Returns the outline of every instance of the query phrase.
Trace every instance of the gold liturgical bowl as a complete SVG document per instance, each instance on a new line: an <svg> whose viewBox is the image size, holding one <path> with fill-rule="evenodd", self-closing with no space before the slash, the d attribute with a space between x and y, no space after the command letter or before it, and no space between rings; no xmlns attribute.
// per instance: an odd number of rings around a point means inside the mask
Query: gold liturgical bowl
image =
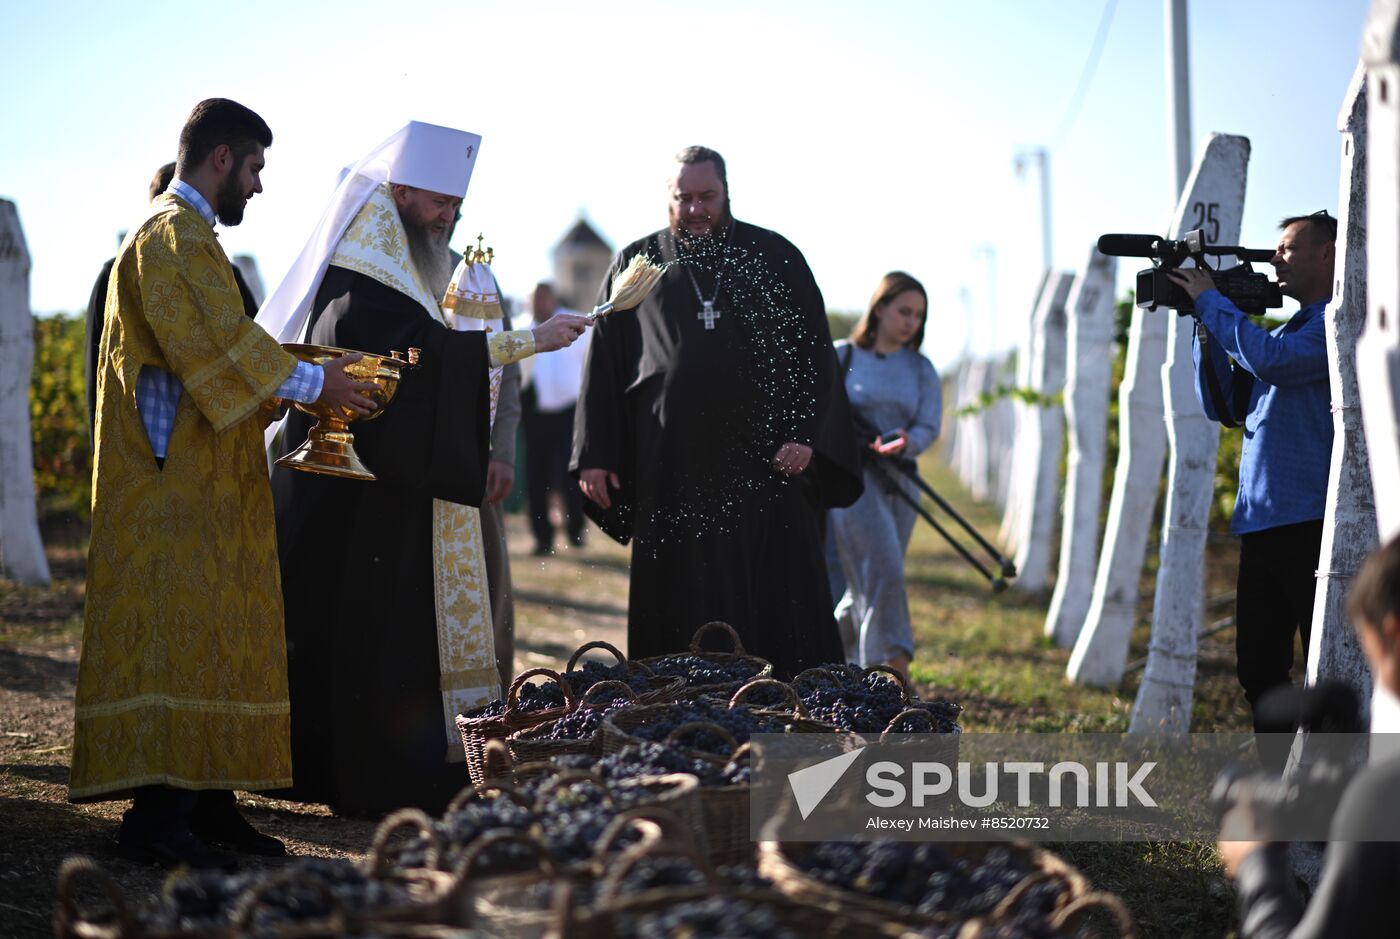
<svg viewBox="0 0 1400 939"><path fill-rule="evenodd" d="M377 387L369 395L379 407L373 413L362 417L318 403L294 402L295 407L317 419L304 443L294 451L276 461L276 465L343 478L370 481L377 479L355 454L349 422L371 420L380 415L394 396L404 370L417 366L420 350L411 347L406 354L393 352L388 356L360 353L364 358L345 369L346 375L356 381L372 383ZM313 344L285 343L282 347L302 361L322 364L357 351Z"/></svg>

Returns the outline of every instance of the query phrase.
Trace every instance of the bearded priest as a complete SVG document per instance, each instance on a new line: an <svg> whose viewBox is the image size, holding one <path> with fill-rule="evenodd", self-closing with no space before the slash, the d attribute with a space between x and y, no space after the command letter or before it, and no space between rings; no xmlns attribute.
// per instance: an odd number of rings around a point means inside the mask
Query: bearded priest
<svg viewBox="0 0 1400 939"><path fill-rule="evenodd" d="M407 805L437 812L469 781L454 716L500 695L478 512L487 474L493 372L514 361L572 343L588 325L584 316L561 316L527 331L460 330L440 304L453 271L446 241L467 188L482 139L473 133L412 121L345 173L327 211L292 270L256 318L277 337L382 354L420 348L420 367L405 374L389 407L374 421L353 424L356 452L378 479L370 483L277 468L273 480L284 594L291 699L294 800L328 803L337 814L373 816ZM305 440L311 419L296 412L288 418L278 451L288 453Z"/></svg>

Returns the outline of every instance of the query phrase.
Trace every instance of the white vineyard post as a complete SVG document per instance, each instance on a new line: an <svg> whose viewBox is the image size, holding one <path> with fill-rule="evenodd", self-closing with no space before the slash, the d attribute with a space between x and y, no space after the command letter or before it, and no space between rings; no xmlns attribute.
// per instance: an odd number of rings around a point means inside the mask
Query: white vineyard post
<svg viewBox="0 0 1400 939"><path fill-rule="evenodd" d="M50 575L37 522L29 396L34 349L33 314L30 307L29 278L31 263L15 203L0 199L0 575L24 584L48 584Z"/></svg>
<svg viewBox="0 0 1400 939"><path fill-rule="evenodd" d="M1168 426L1169 458L1168 483L1147 664L1130 720L1130 731L1164 730L1181 733L1189 732L1204 589L1204 557L1208 518L1213 495L1220 426L1205 415L1197 399L1191 351L1195 320L1164 310L1157 311L1169 317L1168 360L1162 371L1163 392L1170 405ZM1237 244L1241 227L1250 147L1247 137L1216 134L1206 140L1179 205L1171 230L1178 239L1191 229L1202 228L1210 244ZM1221 267L1232 266L1233 259L1221 259Z"/></svg>
<svg viewBox="0 0 1400 939"><path fill-rule="evenodd" d="M1066 476L1066 493L1057 579L1046 622L1046 634L1060 647L1072 647L1087 615L1095 574L1103 472L1106 455L1111 374L1116 260L1091 248L1083 277L1078 280L1068 300L1067 349L1068 362L1065 386L1065 411L1069 442Z"/></svg>

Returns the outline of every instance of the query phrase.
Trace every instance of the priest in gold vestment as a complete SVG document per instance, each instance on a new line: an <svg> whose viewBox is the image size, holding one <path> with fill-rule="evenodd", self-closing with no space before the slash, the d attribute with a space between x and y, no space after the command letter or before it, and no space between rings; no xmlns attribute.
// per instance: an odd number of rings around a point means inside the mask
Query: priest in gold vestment
<svg viewBox="0 0 1400 939"><path fill-rule="evenodd" d="M412 121L346 172L325 215L289 274L264 305L256 320L276 336L376 353L420 348L420 367L405 374L383 416L355 427L355 450L377 479L366 483L276 468L273 478L287 625L294 769L290 798L327 804L343 815L374 815L410 805L436 812L468 781L455 715L500 695L479 513L486 479L491 416L503 365L571 343L588 324L582 316L561 317L530 330L486 330L501 315L498 297L456 290L450 311L442 305L453 272L446 240L467 187L481 138L455 129ZM290 414L281 443L282 453L301 445L310 423L304 415ZM349 565L350 553L368 550L368 566Z"/></svg>
<svg viewBox="0 0 1400 939"><path fill-rule="evenodd" d="M245 315L230 263L216 240L213 223L238 224L247 200L261 189L259 175L272 134L260 117L236 102L213 98L197 105L182 133L176 178L126 239L113 266L106 306L97 396L96 445L84 635L77 685L70 796L75 803L135 797L118 832L119 850L140 860L211 867L229 862L221 848L265 854L284 854L281 843L252 829L235 808L232 790L260 790L286 785L292 774L282 604L262 432L280 397L313 402L318 396L366 414L374 407L343 374L345 359L324 368L299 362Z"/></svg>

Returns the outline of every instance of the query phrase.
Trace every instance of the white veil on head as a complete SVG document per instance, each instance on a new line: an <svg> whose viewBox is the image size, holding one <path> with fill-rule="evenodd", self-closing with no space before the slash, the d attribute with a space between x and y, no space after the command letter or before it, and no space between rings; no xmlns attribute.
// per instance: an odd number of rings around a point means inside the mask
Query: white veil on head
<svg viewBox="0 0 1400 939"><path fill-rule="evenodd" d="M296 342L301 338L313 301L329 262L345 232L377 186L390 181L464 198L481 142L480 135L412 120L343 173L330 204L288 273L263 304L255 321L280 342Z"/></svg>

